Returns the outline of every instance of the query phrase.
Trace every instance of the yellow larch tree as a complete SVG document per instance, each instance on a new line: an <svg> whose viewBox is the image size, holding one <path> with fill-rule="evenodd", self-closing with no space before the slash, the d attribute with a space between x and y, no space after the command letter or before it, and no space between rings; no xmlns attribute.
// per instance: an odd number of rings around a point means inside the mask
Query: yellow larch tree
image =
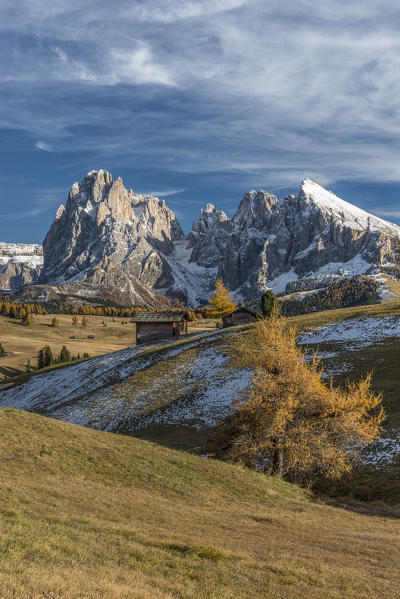
<svg viewBox="0 0 400 599"><path fill-rule="evenodd" d="M215 282L215 289L209 303L209 305L206 310L209 317L214 318L220 318L233 311L237 308L237 304L232 298L230 294L230 290L224 285L221 278L217 278Z"/></svg>
<svg viewBox="0 0 400 599"><path fill-rule="evenodd" d="M268 473L300 482L308 481L318 474L335 480L351 470L355 460L362 458L362 448L378 439L385 414L381 404L382 397L373 393L371 389L371 374L357 383L348 383L345 388L337 387L321 378L323 370L320 362L315 355L311 360L307 358L305 351L296 345L296 331L284 318L275 313L270 320L261 319L256 325L256 338L248 335L240 351L241 363L246 362L254 368L252 384L247 396L237 403L236 409L228 419L219 424L217 438L217 453L222 456L262 470Z"/></svg>

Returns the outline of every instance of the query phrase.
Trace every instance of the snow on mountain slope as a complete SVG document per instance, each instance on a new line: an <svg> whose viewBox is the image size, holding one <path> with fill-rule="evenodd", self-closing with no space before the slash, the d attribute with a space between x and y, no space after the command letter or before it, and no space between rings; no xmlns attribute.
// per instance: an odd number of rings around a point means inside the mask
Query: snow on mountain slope
<svg viewBox="0 0 400 599"><path fill-rule="evenodd" d="M141 428L159 423L185 423L195 427L208 425L227 414L238 392L249 384L250 374L246 371L237 371L230 376L229 359L224 350L225 341L236 331L226 330L194 336L179 344L174 343L148 347L132 348L112 353L78 364L35 375L25 384L0 392L0 405L33 411L70 422L104 430L132 432ZM164 375L162 371L164 361L166 366Z"/></svg>
<svg viewBox="0 0 400 599"><path fill-rule="evenodd" d="M316 205L322 210L330 215L332 219L337 219L341 220L344 226L357 230L363 230L368 229L382 231L387 231L397 235L399 234L399 227L394 224L368 213L360 208L341 199L331 192L309 179L302 180L299 196L305 198L308 203Z"/></svg>
<svg viewBox="0 0 400 599"><path fill-rule="evenodd" d="M13 291L18 290L21 286L36 283L39 277L41 268L43 264L43 257L42 246L37 244L28 244L0 243L0 289Z"/></svg>
<svg viewBox="0 0 400 599"><path fill-rule="evenodd" d="M256 299L268 286L276 292L292 291L306 279L332 279L360 274L392 273L399 262L400 227L372 215L344 201L314 182L304 178L297 196L290 195L282 199L261 190L252 190L245 194L232 218L211 204L206 205L188 235L184 234L175 215L162 200L126 189L120 178L115 179L105 170L89 171L81 182L72 184L66 206L60 206L43 244L44 262L41 271L39 255L34 254L30 262L21 261L18 268L16 255L0 281L16 289L26 283L35 283L40 272L39 285L62 286L67 294L83 297L97 297L125 304L161 306L167 302L164 296L181 300L191 307L206 303L217 277L221 277L239 301Z"/></svg>

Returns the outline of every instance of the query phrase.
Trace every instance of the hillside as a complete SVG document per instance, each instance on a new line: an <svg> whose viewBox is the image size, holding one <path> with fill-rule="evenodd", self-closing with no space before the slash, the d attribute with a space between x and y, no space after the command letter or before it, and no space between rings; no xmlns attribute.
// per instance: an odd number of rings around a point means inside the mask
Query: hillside
<svg viewBox="0 0 400 599"><path fill-rule="evenodd" d="M324 505L296 487L235 466L168 449L141 440L87 429L11 409L0 409L0 450L2 461L0 496L0 546L2 557L0 573L0 592L2 599L37 599L41 597L56 599L98 598L117 599L253 599L319 599L323 598L369 599L373 597L398 598L400 590L400 578L397 566L400 532L399 521L363 515Z"/></svg>
<svg viewBox="0 0 400 599"><path fill-rule="evenodd" d="M97 429L127 434L200 453L207 453L215 422L229 414L233 403L250 383L251 371L236 361L237 350L243 343L243 335L252 335L252 327L238 327L220 330L206 331L175 341L147 346L131 347L64 368L36 374L24 383L0 392L0 405L37 412L51 417ZM355 380L372 371L374 391L384 393L384 405L389 416L384 426L383 438L364 453L369 468L362 476L357 493L359 498L382 500L400 510L400 478L398 474L400 455L400 373L398 369L400 329L400 301L390 301L383 304L342 309L310 314L290 319L301 331L299 342L308 345L310 352L317 351L323 362L326 376L333 376L335 383L343 384L350 378ZM354 497L354 488L337 491L349 498Z"/></svg>
<svg viewBox="0 0 400 599"><path fill-rule="evenodd" d="M89 353L90 357L94 357L134 346L136 338L135 324L131 323L129 318L102 316L86 316L87 326L82 327L82 315L78 319L78 326L74 327L71 315L57 314L58 327L50 326L55 314L39 315L34 316L32 324L27 326L19 320L0 315L0 341L8 352L12 352L12 356L4 356L0 358L0 384L4 376L13 377L20 377L26 370L27 359L30 359L32 367L36 367L38 350L45 345L50 345L54 355L58 355L63 345L67 347L73 355ZM211 330L215 328L215 320L205 320L189 323L189 333Z"/></svg>

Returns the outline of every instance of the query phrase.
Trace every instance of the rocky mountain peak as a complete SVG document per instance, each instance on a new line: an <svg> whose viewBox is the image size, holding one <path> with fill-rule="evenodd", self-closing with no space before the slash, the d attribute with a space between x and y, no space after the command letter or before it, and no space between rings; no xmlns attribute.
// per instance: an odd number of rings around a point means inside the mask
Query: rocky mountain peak
<svg viewBox="0 0 400 599"><path fill-rule="evenodd" d="M237 210L232 219L233 226L242 230L249 228L260 228L261 224L266 225L270 218L272 213L278 202L278 200L276 196L262 190L251 190L245 194L241 201Z"/></svg>
<svg viewBox="0 0 400 599"><path fill-rule="evenodd" d="M120 176L115 181L107 170L89 171L81 182L72 184L66 206L60 206L43 244L44 264L39 283L65 286L69 293L87 296L101 296L122 303L156 305L160 300L160 294L181 299L192 306L206 301L216 277L220 277L240 301L254 298L268 286L278 293L304 280L332 279L393 268L399 259L398 251L400 227L382 220L346 202L310 179L303 179L297 195L290 195L278 201L276 196L263 190L251 190L244 195L232 219L212 204L207 203L189 234L185 236L174 214L163 200L126 189ZM3 248L2 286L12 280L14 285L35 281L40 271L41 256L21 249Z"/></svg>
<svg viewBox="0 0 400 599"><path fill-rule="evenodd" d="M22 286L36 283L39 276L43 261L42 250L42 246L38 244L32 244L0 243L0 290L5 290L13 292L19 290Z"/></svg>
<svg viewBox="0 0 400 599"><path fill-rule="evenodd" d="M93 294L92 287L98 288L102 286L117 289L119 301L131 301L139 296L151 297L152 291L143 291L143 283L152 288L169 277L169 266L163 263L162 252L172 252L174 242L183 238L183 232L173 212L169 210L164 201L148 196L139 195L125 188L120 177L114 180L108 171L96 170L88 173L80 183L74 183L70 190L66 207L57 211L56 217L43 243L44 263L40 283L71 284L80 281L80 287Z"/></svg>

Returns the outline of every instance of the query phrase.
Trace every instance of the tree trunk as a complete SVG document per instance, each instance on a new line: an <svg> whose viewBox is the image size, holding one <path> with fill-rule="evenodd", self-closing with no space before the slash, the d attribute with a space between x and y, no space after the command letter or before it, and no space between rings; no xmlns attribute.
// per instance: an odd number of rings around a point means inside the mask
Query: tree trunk
<svg viewBox="0 0 400 599"><path fill-rule="evenodd" d="M271 471L272 475L282 478L284 472L283 451L279 446L279 442L277 439L275 442L276 447L273 454L272 465L272 469Z"/></svg>

